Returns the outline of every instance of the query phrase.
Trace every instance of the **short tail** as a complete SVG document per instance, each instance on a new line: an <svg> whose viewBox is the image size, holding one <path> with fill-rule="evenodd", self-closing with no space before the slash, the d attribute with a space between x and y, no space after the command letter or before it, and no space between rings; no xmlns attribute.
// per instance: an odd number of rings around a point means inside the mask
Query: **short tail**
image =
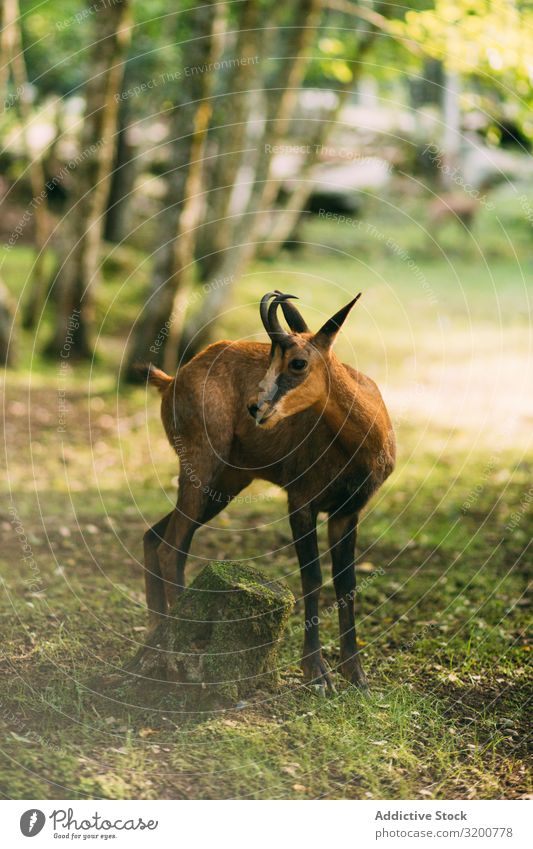
<svg viewBox="0 0 533 849"><path fill-rule="evenodd" d="M146 364L136 364L135 369L139 375L143 377L145 381L156 387L161 393L172 383L174 378L170 376L160 369L156 367L151 363Z"/></svg>

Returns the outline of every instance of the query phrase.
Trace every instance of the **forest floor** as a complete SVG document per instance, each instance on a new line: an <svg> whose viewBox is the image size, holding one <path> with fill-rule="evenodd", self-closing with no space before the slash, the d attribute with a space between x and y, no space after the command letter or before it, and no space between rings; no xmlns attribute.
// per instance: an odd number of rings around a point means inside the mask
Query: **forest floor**
<svg viewBox="0 0 533 849"><path fill-rule="evenodd" d="M303 295L312 326L362 288L366 293L339 346L341 356L378 380L392 412L399 439L399 468L371 504L361 523L358 556L358 634L371 691L365 699L336 676L337 694L322 699L305 687L299 671L303 617L298 570L281 492L260 481L195 538L188 574L195 575L209 559L245 559L290 584L298 602L279 653L282 683L278 692L257 692L246 704L217 713L185 714L168 702L154 709L140 699L126 703L95 687L95 675L112 673L130 658L146 633L142 569L142 536L146 527L167 512L175 497L176 464L158 420L158 398L139 389L116 391L116 377L125 331L136 309L118 283L110 283L99 307L104 341L94 364L64 373L33 355L29 338L18 369L8 376L5 395L6 495L0 518L2 672L0 793L13 798L519 798L533 791L528 759L527 705L531 695L531 653L526 634L529 615L525 596L532 559L532 409L528 291L514 252L496 256L489 263L459 254L439 258L413 245L410 250L420 274L396 255L383 255L382 245L363 263L321 249L315 243L302 256L257 265L246 277L219 334L235 339L245 327L258 334L257 297L274 286ZM323 557L324 652L333 668L338 660L336 617L328 558ZM124 306L108 320L107 305L124 297ZM324 521L319 528L321 550L327 549ZM339 229L320 237L331 246Z"/></svg>

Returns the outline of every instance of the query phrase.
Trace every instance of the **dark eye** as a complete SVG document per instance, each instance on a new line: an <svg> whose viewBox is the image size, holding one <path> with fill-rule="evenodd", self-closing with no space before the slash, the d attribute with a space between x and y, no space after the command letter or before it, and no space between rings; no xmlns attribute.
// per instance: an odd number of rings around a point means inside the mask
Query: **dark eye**
<svg viewBox="0 0 533 849"><path fill-rule="evenodd" d="M289 364L290 368L295 371L300 371L304 370L307 366L307 361L300 359L292 359Z"/></svg>

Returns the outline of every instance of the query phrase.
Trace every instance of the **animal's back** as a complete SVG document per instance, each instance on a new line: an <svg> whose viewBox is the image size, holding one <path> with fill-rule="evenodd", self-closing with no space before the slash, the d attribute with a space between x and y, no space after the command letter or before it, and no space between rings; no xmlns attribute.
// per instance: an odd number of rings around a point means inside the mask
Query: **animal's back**
<svg viewBox="0 0 533 849"><path fill-rule="evenodd" d="M161 415L169 441L173 444L177 435L197 441L205 437L208 442L218 443L221 432L233 434L238 418L246 413L246 396L257 386L267 366L270 346L263 343L236 342L222 340L210 345L179 369L175 377L165 390L162 398Z"/></svg>

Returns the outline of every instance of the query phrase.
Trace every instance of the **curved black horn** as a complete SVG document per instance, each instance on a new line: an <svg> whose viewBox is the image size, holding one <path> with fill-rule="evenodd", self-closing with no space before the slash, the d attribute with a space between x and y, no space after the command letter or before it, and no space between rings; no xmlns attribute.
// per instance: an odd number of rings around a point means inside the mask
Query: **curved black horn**
<svg viewBox="0 0 533 849"><path fill-rule="evenodd" d="M270 329L269 332L270 337L273 342L278 342L289 337L289 335L280 324L277 314L277 309L281 304L288 299L297 297L289 294L281 294L275 293L275 297L268 309L268 324Z"/></svg>
<svg viewBox="0 0 533 849"><path fill-rule="evenodd" d="M281 303L282 310L286 321L293 332L300 333L309 332L309 328L299 310L291 303L287 300L283 300ZM283 294L279 290L275 290L278 296Z"/></svg>
<svg viewBox="0 0 533 849"><path fill-rule="evenodd" d="M269 292L262 297L260 304L260 314L262 322L267 333L270 335L270 329L268 317L268 307L269 301L273 298L277 297L279 293L276 291L272 292Z"/></svg>

